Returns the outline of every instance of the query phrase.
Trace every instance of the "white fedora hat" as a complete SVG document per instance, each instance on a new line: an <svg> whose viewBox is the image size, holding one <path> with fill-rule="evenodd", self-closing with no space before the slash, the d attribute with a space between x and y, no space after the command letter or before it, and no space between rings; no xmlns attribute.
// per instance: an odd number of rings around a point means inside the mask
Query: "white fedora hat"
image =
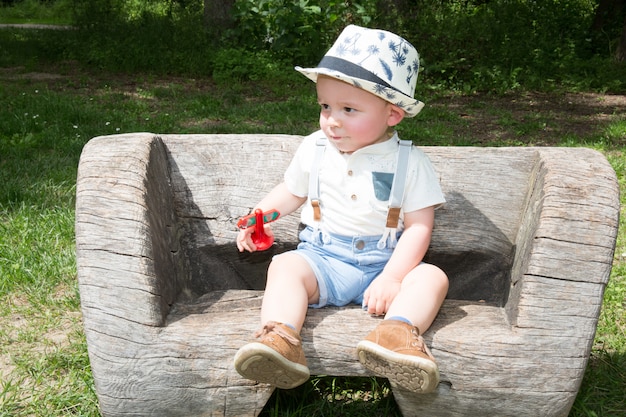
<svg viewBox="0 0 626 417"><path fill-rule="evenodd" d="M325 75L351 84L367 91L399 107L405 111L407 117L412 117L419 113L424 106L422 102L413 98L419 69L419 56L417 50L407 41L401 37L388 31L365 28L349 24L342 32L330 49L315 68L302 68L298 66L295 69L316 83L318 75Z"/></svg>

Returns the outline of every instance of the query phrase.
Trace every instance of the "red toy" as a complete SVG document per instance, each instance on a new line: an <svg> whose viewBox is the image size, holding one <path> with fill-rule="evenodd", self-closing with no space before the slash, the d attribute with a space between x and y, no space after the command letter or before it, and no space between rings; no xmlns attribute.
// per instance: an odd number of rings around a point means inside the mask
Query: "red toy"
<svg viewBox="0 0 626 417"><path fill-rule="evenodd" d="M274 209L264 212L260 209L256 209L254 213L240 218L236 226L241 229L245 229L253 226L255 229L251 235L251 239L259 251L265 250L272 246L274 240L273 236L267 235L264 231L263 225L274 221L278 219L280 215L278 211Z"/></svg>

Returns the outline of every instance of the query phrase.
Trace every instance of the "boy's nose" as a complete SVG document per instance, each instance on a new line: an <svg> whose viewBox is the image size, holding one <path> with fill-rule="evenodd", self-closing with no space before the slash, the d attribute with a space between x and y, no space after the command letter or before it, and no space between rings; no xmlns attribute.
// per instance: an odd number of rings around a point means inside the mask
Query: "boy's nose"
<svg viewBox="0 0 626 417"><path fill-rule="evenodd" d="M339 127L340 125L340 118L336 117L335 115L331 114L328 118L328 124L331 126L335 127Z"/></svg>

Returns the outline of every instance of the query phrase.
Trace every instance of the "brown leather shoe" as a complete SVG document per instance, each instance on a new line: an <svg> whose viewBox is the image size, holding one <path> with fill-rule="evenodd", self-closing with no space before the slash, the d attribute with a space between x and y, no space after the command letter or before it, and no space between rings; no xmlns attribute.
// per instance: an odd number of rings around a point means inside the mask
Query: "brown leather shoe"
<svg viewBox="0 0 626 417"><path fill-rule="evenodd" d="M271 384L279 388L288 389L296 387L307 381L310 375L302 347L300 336L296 331L281 323L273 322L267 322L262 329L255 334L259 341L250 343L239 349L234 358L235 367L238 373L248 379Z"/></svg>
<svg viewBox="0 0 626 417"><path fill-rule="evenodd" d="M358 360L367 368L378 375L388 378L391 382L416 393L430 393L437 387L439 380L439 372L434 358L425 344L417 328L401 321L393 320L384 320L366 338L357 345Z"/></svg>

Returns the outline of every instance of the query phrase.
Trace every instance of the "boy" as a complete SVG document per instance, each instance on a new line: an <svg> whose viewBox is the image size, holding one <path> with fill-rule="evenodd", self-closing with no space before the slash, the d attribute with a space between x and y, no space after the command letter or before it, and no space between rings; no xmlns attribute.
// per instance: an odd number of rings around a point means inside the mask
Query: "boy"
<svg viewBox="0 0 626 417"><path fill-rule="evenodd" d="M430 242L435 208L445 201L430 161L420 150L400 142L394 128L405 117L414 117L424 105L413 98L419 65L418 53L410 43L393 33L352 26L347 26L316 68L295 68L315 82L320 110L320 130L304 139L286 172L282 182L254 207L264 210L276 209L284 216L304 205L300 218L306 227L301 233L298 248L274 257L269 267L261 314L262 329L255 335L259 340L243 346L234 358L236 370L246 378L275 385L280 388L294 388L309 379L309 372L299 336L308 307L339 306L359 302L372 316L384 316L384 320L357 347L358 359L370 370L411 391L424 393L433 392L439 381L438 367L420 335L431 325L447 293L449 280L441 268L421 262ZM239 250L255 251L250 228L239 232L236 242Z"/></svg>

